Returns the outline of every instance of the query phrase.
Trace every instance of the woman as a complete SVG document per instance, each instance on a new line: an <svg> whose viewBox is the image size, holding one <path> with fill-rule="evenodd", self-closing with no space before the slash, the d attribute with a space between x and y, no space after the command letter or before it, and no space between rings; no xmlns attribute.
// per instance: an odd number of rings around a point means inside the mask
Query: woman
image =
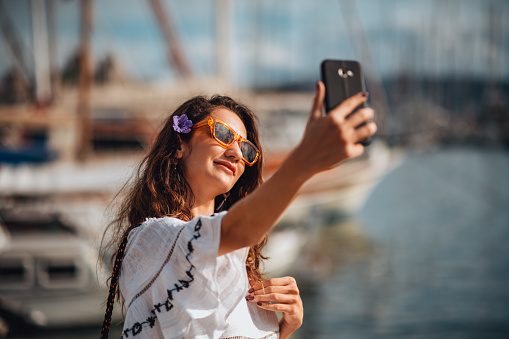
<svg viewBox="0 0 509 339"><path fill-rule="evenodd" d="M302 324L303 308L295 280L289 277L264 280L258 266L263 258L260 252L268 233L306 180L348 158L360 155L364 150L359 141L375 133L376 125L372 122L356 128L373 117L373 111L369 107L348 115L368 98L366 93L360 93L347 100L327 115L322 116L325 86L319 81L308 123L301 143L292 151L273 176L262 185L261 171L263 158L254 116L250 110L227 97L193 98L182 105L169 118L140 167L138 177L122 206L113 227L115 245L119 248L114 267L107 313L102 335L106 338L116 289L126 314L122 338L287 338ZM283 312L280 322L273 311Z"/></svg>

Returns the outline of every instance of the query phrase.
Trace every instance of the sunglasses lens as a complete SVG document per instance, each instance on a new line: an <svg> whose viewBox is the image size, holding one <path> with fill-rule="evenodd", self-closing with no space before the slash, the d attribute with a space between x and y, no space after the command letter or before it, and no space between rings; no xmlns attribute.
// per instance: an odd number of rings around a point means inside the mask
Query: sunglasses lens
<svg viewBox="0 0 509 339"><path fill-rule="evenodd" d="M256 149L250 144L246 142L241 142L241 151L244 158L247 162L252 163L255 161L257 153Z"/></svg>
<svg viewBox="0 0 509 339"><path fill-rule="evenodd" d="M215 123L215 128L214 126L215 132L215 136L217 140L226 145L228 145L232 143L234 139L234 135L231 130L230 130L225 126L219 123Z"/></svg>

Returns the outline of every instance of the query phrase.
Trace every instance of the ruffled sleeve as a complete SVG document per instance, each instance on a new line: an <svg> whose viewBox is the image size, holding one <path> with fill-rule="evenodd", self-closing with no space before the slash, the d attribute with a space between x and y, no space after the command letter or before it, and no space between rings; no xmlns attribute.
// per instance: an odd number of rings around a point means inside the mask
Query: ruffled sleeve
<svg viewBox="0 0 509 339"><path fill-rule="evenodd" d="M245 265L248 247L217 257L218 252L222 219L226 212L209 216L202 216L186 222L173 218L151 219L132 231L129 237L119 282L127 311L123 332L123 338L152 338L156 337L173 338L218 338L227 326L225 321L247 291L248 283Z"/></svg>

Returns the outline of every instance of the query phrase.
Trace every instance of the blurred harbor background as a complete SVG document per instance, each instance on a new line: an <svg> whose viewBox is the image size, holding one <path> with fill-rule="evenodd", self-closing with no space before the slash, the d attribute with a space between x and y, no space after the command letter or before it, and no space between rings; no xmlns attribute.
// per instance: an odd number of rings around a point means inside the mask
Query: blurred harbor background
<svg viewBox="0 0 509 339"><path fill-rule="evenodd" d="M272 257L266 267L269 276L293 275L299 282L305 309L304 323L295 338L508 338L509 330L509 147L509 2L502 0L337 0L299 1L163 0L131 1L109 0L0 0L0 295L0 338L95 338L99 335L109 269L101 266L98 251L102 231L112 216L112 199L133 172L168 113L192 95L228 94L252 107L259 117L265 154L264 175L270 177L288 151L299 142L308 115L322 59L358 59L364 67L371 106L377 110L378 137L363 156L315 177L305 186L273 232L265 253ZM118 325L111 334L120 336Z"/></svg>

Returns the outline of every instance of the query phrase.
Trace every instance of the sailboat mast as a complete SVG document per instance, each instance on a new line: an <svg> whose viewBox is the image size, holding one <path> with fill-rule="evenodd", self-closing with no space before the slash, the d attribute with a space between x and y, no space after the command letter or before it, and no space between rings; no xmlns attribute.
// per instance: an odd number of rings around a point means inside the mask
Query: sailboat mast
<svg viewBox="0 0 509 339"><path fill-rule="evenodd" d="M383 87L381 78L379 74L376 70L372 56L370 52L369 44L364 30L358 8L357 1L353 0L339 0L339 1L345 24L349 33L352 38L352 43L360 57L360 59L365 67L365 75L367 79L371 98L373 99L373 104L377 112L377 124L382 127L383 127L387 113L389 112L389 107L386 93Z"/></svg>
<svg viewBox="0 0 509 339"><path fill-rule="evenodd" d="M218 78L228 84L230 81L231 50L230 52L230 17L231 5L229 0L217 0L216 11L217 48L216 47L217 69Z"/></svg>
<svg viewBox="0 0 509 339"><path fill-rule="evenodd" d="M43 0L32 0L31 4L33 36L33 48L35 72L35 89L36 101L39 103L47 103L51 100L52 94L51 90L49 48L48 43L48 34L45 1Z"/></svg>
<svg viewBox="0 0 509 339"><path fill-rule="evenodd" d="M49 52L49 62L50 72L51 90L53 99L57 96L60 88L60 79L57 61L58 50L57 41L57 7L56 0L49 0L47 3L48 40Z"/></svg>
<svg viewBox="0 0 509 339"><path fill-rule="evenodd" d="M92 77L91 46L91 40L93 13L92 0L81 0L81 27L80 50L79 96L78 99L78 110L79 136L77 154L78 159L82 161L87 158L91 150L91 141L92 137L91 124L91 106L90 99L91 95Z"/></svg>
<svg viewBox="0 0 509 339"><path fill-rule="evenodd" d="M148 0L153 13L156 18L160 28L164 36L167 48L167 57L170 65L174 66L179 74L184 77L190 77L192 74L191 69L188 64L181 49L175 32L170 22L167 10L162 4L161 0Z"/></svg>

